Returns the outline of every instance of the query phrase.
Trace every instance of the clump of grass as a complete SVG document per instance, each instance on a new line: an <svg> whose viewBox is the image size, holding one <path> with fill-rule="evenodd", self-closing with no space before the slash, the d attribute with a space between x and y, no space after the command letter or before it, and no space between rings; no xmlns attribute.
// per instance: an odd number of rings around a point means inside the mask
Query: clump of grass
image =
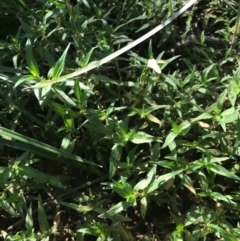
<svg viewBox="0 0 240 241"><path fill-rule="evenodd" d="M0 144L2 154L0 164L0 188L1 192L0 215L1 239L6 240L103 240L129 241L136 240L211 240L215 239L238 240L239 232L238 218L239 214L239 125L239 61L237 51L239 45L231 40L237 37L238 13L227 5L211 1L207 4L200 2L149 40L141 43L127 52L112 59L103 65L97 61L115 52L166 20L183 5L184 1L128 1L122 2L118 1L95 3L88 1L40 1L35 5L21 0L12 4L5 0L0 12L5 20L11 21L12 13L19 11L15 19L18 27L2 33L0 41L0 107ZM172 53L180 41L188 39L193 33L196 37L192 44ZM212 36L231 45L209 46L207 39ZM82 74L73 74L78 69L90 68Z"/></svg>

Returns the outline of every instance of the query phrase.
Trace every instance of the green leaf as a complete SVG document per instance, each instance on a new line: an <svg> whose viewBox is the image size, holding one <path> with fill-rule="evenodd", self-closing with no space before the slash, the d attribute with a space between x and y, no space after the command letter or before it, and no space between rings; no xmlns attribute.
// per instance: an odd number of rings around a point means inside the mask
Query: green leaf
<svg viewBox="0 0 240 241"><path fill-rule="evenodd" d="M38 197L38 221L40 229L42 233L48 232L50 230L50 226L48 222L46 213L44 207L42 203L42 199L40 194Z"/></svg>
<svg viewBox="0 0 240 241"><path fill-rule="evenodd" d="M0 197L1 198L0 201L0 207L8 213L13 217L18 217L19 215L15 209L10 205L8 201L2 199L2 197Z"/></svg>
<svg viewBox="0 0 240 241"><path fill-rule="evenodd" d="M213 172L226 177L239 181L240 181L240 178L236 175L234 173L230 172L222 166L211 163L211 164L208 165L208 168Z"/></svg>
<svg viewBox="0 0 240 241"><path fill-rule="evenodd" d="M211 113L206 112L204 113L203 113L197 117L192 119L191 120L192 123L196 122L200 120L208 119L213 118L213 115L209 114Z"/></svg>
<svg viewBox="0 0 240 241"><path fill-rule="evenodd" d="M160 144L158 143L156 143L153 148L152 150L151 157L151 161L153 162L157 162L159 160L160 156Z"/></svg>
<svg viewBox="0 0 240 241"><path fill-rule="evenodd" d="M180 135L184 136L185 135L188 133L191 127L191 123L190 122L186 120L187 121L183 121L179 126L179 131Z"/></svg>
<svg viewBox="0 0 240 241"><path fill-rule="evenodd" d="M223 107L223 102L224 104L227 94L227 89L225 89L220 95L217 101L217 106L216 110L215 110L217 114L221 112Z"/></svg>
<svg viewBox="0 0 240 241"><path fill-rule="evenodd" d="M61 160L69 164L69 161L65 160L64 159L65 158L76 162L85 163L91 164L95 166L99 166L93 162L88 161L83 159L80 157L54 147L47 144L28 137L16 132L10 130L1 126L0 127L0 134L3 138L2 140L0 137L0 144L9 146L9 145L14 148L31 152L50 159L56 161L56 160L61 161ZM6 138L11 138L11 141L6 140ZM64 158L58 159L60 156ZM24 143L25 145L22 144Z"/></svg>
<svg viewBox="0 0 240 241"><path fill-rule="evenodd" d="M223 237L225 241L238 241L238 239L232 235L230 234L232 233L227 232L221 227L215 224L211 223L207 224L207 227L211 229L211 231L216 232L217 232Z"/></svg>
<svg viewBox="0 0 240 241"><path fill-rule="evenodd" d="M191 181L190 177L185 174L180 174L181 182L185 187L189 189L189 191L191 191L195 196L196 194L196 192L193 186L192 179Z"/></svg>
<svg viewBox="0 0 240 241"><path fill-rule="evenodd" d="M38 182L43 183L48 182L48 180L50 176L50 175L44 173L32 167L28 166L18 166L17 169L18 172L22 174L20 175L26 176L31 178L35 178Z"/></svg>
<svg viewBox="0 0 240 241"><path fill-rule="evenodd" d="M77 79L75 79L74 86L74 91L76 98L80 101L82 101L83 95L82 91L79 84L79 80Z"/></svg>
<svg viewBox="0 0 240 241"><path fill-rule="evenodd" d="M77 105L64 91L59 88L55 87L51 88L51 89L55 94L57 98L58 98L64 103L69 106L77 107Z"/></svg>
<svg viewBox="0 0 240 241"><path fill-rule="evenodd" d="M174 141L174 139L179 135L176 133L171 131L166 138L164 143L162 147L160 148L162 149L166 147L173 141Z"/></svg>
<svg viewBox="0 0 240 241"><path fill-rule="evenodd" d="M40 82L41 78L32 76L33 75L26 75L22 77L15 83L14 88L15 88L21 84L25 82L32 83Z"/></svg>
<svg viewBox="0 0 240 241"><path fill-rule="evenodd" d="M156 60L154 59L148 59L148 63L147 66L152 69L159 74L161 73L161 70Z"/></svg>
<svg viewBox="0 0 240 241"><path fill-rule="evenodd" d="M64 124L67 129L73 130L74 128L74 120L71 116L70 114L66 114L68 115L64 115L63 118Z"/></svg>
<svg viewBox="0 0 240 241"><path fill-rule="evenodd" d="M237 119L238 121L239 115L239 111L233 107L231 108L230 108L226 110L221 113L221 117L219 121L218 121L220 125L224 125L225 127L225 124L230 123L234 123ZM226 128L224 128L224 131L226 131Z"/></svg>
<svg viewBox="0 0 240 241"><path fill-rule="evenodd" d="M89 62L93 52L96 47L93 48L88 52L83 61L80 61L80 65L82 68L87 66Z"/></svg>
<svg viewBox="0 0 240 241"><path fill-rule="evenodd" d="M134 192L132 186L126 181L124 177L121 177L121 178L120 182L113 181L114 185L113 186L113 190L117 193L122 197L128 200L134 199Z"/></svg>
<svg viewBox="0 0 240 241"><path fill-rule="evenodd" d="M149 115L146 115L147 119L150 120L150 121L158 124L161 125L161 122L158 118L151 114L147 114Z"/></svg>
<svg viewBox="0 0 240 241"><path fill-rule="evenodd" d="M29 234L32 233L33 229L32 231L33 227L33 223L32 208L32 203L30 203L30 205L28 209L26 214L25 223L27 231Z"/></svg>
<svg viewBox="0 0 240 241"><path fill-rule="evenodd" d="M115 145L114 144L114 148L113 146L110 156L109 169L109 179L111 180L115 173L118 167L118 164L120 160L122 152L122 148L121 145L117 145L119 144Z"/></svg>
<svg viewBox="0 0 240 241"><path fill-rule="evenodd" d="M239 79L236 73L235 73L233 77L230 81L230 84L228 92L228 97L230 102L232 106L235 106L235 103L238 95L240 91L239 80Z"/></svg>
<svg viewBox="0 0 240 241"><path fill-rule="evenodd" d="M137 183L134 187L134 189L135 191L144 190L155 180L156 172L156 166L155 166L148 172L147 177L146 179L143 179Z"/></svg>
<svg viewBox="0 0 240 241"><path fill-rule="evenodd" d="M120 202L112 207L108 212L107 210L107 215L113 216L111 215L113 215L121 212L125 210L127 210L127 208L133 205L131 202L123 201L121 202ZM102 215L99 215L99 217L102 217ZM103 215L104 217L104 214Z"/></svg>
<svg viewBox="0 0 240 241"><path fill-rule="evenodd" d="M34 58L32 51L32 46L31 41L28 37L25 47L26 57L28 67L31 74L35 77L40 77L40 75L38 67L35 59Z"/></svg>
<svg viewBox="0 0 240 241"><path fill-rule="evenodd" d="M144 132L138 131L138 132L134 134L130 141L136 144L149 143L156 141L157 142L162 142L160 138L152 136Z"/></svg>
<svg viewBox="0 0 240 241"><path fill-rule="evenodd" d="M172 173L165 174L161 176L157 177L159 178L155 180L148 188L146 192L147 195L151 194L153 192L157 189L164 183L170 179L184 171L184 169L180 169L180 170L172 172Z"/></svg>
<svg viewBox="0 0 240 241"><path fill-rule="evenodd" d="M210 192L209 194L212 199L216 201L220 200L230 204L232 205L236 205L236 203L231 200L226 196L222 195L221 193L215 192Z"/></svg>
<svg viewBox="0 0 240 241"><path fill-rule="evenodd" d="M74 210L81 213L84 213L92 211L94 208L91 206L86 206L74 204L75 203L60 202L61 205L65 206Z"/></svg>
<svg viewBox="0 0 240 241"><path fill-rule="evenodd" d="M92 227L82 228L78 229L77 232L79 232L90 235L95 236L100 236L101 234L106 232L107 226L108 225L98 223L100 224L98 225L97 226L94 222L94 227L92 224Z"/></svg>
<svg viewBox="0 0 240 241"><path fill-rule="evenodd" d="M75 113L77 112L71 110L69 107L58 103L50 100L47 100L45 101L46 105L47 105L54 111L59 115L63 117L69 115L73 118L77 118L78 117L78 113Z"/></svg>
<svg viewBox="0 0 240 241"><path fill-rule="evenodd" d="M53 67L49 70L48 74L48 78L54 79L59 78L62 73L64 69L65 65L65 61L68 50L70 46L70 45L69 43L67 47L60 58Z"/></svg>
<svg viewBox="0 0 240 241"><path fill-rule="evenodd" d="M147 210L147 199L148 198L145 197L141 198L140 203L140 211L143 218L145 218L145 217Z"/></svg>

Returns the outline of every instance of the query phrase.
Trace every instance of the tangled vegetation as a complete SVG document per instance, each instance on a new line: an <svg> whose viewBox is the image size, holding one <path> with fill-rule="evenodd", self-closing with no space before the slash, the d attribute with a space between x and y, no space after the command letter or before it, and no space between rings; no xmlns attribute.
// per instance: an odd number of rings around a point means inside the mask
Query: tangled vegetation
<svg viewBox="0 0 240 241"><path fill-rule="evenodd" d="M183 0L104 0L100 1L88 0L2 0L0 7L0 219L0 240L52 241L65 240L88 241L138 241L159 241L163 240L178 241L215 240L240 241L240 193L239 189L240 179L240 122L239 81L240 77L238 31L240 12L238 1L200 0L157 33L124 53L101 65L99 61L131 43L168 19L187 3ZM92 69L73 76L77 69L88 68Z"/></svg>

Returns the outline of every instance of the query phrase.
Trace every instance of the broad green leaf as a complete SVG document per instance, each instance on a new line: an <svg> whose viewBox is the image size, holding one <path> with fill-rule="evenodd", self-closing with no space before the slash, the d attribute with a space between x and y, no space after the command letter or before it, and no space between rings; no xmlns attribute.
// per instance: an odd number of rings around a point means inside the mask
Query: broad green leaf
<svg viewBox="0 0 240 241"><path fill-rule="evenodd" d="M69 43L67 47L60 58L53 67L49 70L48 74L48 78L54 79L59 78L62 73L64 69L65 65L65 61L68 50L70 46L70 45Z"/></svg>

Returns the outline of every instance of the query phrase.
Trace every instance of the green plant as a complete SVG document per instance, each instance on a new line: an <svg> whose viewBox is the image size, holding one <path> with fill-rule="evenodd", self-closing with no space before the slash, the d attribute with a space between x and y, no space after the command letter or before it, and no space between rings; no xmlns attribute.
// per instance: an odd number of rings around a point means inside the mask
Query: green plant
<svg viewBox="0 0 240 241"><path fill-rule="evenodd" d="M0 149L2 154L0 158L0 215L1 239L6 240L114 240L119 241L148 240L238 240L239 236L239 132L240 128L239 111L240 73L237 38L239 13L224 3L212 0L208 3L199 0L188 12L178 10L186 1L98 1L42 0L35 3L26 1L4 2L0 9L0 13L10 12L2 17L10 22L12 13L17 12L17 28L12 28L10 33L4 31L0 37ZM212 46L212 35L222 43ZM174 12L176 17L179 13L184 14L172 23ZM154 28L156 34L144 35ZM183 10L195 2L190 1ZM232 0L232 6L238 6ZM151 36L149 41L142 41ZM195 37L189 38L193 33Z"/></svg>

